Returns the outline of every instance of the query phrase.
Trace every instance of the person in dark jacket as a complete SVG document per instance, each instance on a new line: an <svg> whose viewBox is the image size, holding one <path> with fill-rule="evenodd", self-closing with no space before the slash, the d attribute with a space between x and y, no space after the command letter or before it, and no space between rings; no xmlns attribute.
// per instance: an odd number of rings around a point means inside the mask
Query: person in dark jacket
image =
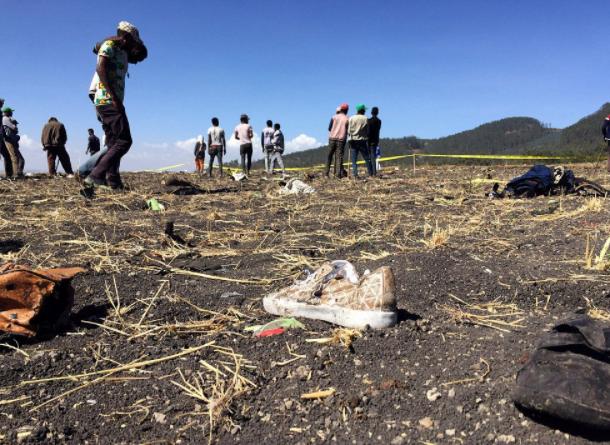
<svg viewBox="0 0 610 445"><path fill-rule="evenodd" d="M99 152L100 150L100 141L98 137L94 134L94 130L92 129L88 129L88 143L86 151L86 154L90 154L92 156Z"/></svg>
<svg viewBox="0 0 610 445"><path fill-rule="evenodd" d="M604 139L608 146L607 152L608 151L607 171L610 173L610 115L608 115L605 119L602 128L602 132Z"/></svg>
<svg viewBox="0 0 610 445"><path fill-rule="evenodd" d="M380 133L382 122L378 117L379 111L378 107L373 107L371 110L371 116L368 120L368 138L369 154L371 162L373 169L373 176L378 174L376 162L375 162L378 150L380 138Z"/></svg>
<svg viewBox="0 0 610 445"><path fill-rule="evenodd" d="M203 174L205 170L204 169L205 157L206 145L203 141L198 139L195 145L194 152L196 170L199 174Z"/></svg>
<svg viewBox="0 0 610 445"><path fill-rule="evenodd" d="M69 156L66 150L65 145L67 141L67 133L63 124L55 117L51 117L48 122L43 128L41 138L41 142L44 149L47 153L48 169L50 176L54 176L57 174L56 169L56 159L58 158L65 172L70 177L74 176Z"/></svg>
<svg viewBox="0 0 610 445"><path fill-rule="evenodd" d="M13 176L12 167L12 163L10 155L4 143L4 133L3 126L0 121L0 157L2 157L4 163L5 177L9 178ZM4 105L5 100L2 98L0 98L0 109L2 109Z"/></svg>
<svg viewBox="0 0 610 445"><path fill-rule="evenodd" d="M25 161L20 151L19 144L20 138L18 126L18 122L13 117L13 109L9 107L2 108L2 120L4 144L11 160L12 168L12 173L11 178L15 179L24 177L24 171Z"/></svg>

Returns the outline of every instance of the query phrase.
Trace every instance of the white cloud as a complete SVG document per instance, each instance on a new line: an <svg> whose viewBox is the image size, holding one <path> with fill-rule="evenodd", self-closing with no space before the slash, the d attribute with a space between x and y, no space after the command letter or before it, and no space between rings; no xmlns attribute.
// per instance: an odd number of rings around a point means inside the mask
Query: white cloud
<svg viewBox="0 0 610 445"><path fill-rule="evenodd" d="M28 149L34 148L34 140L27 135L23 133L19 142L20 147Z"/></svg>
<svg viewBox="0 0 610 445"><path fill-rule="evenodd" d="M179 149L190 152L192 153L195 145L198 140L202 140L203 136L202 135L198 135L198 136L190 138L189 139L176 141L173 145Z"/></svg>
<svg viewBox="0 0 610 445"><path fill-rule="evenodd" d="M296 152L309 149L320 147L322 144L315 138L311 136L304 134L300 134L291 140L285 141L285 147L286 153Z"/></svg>

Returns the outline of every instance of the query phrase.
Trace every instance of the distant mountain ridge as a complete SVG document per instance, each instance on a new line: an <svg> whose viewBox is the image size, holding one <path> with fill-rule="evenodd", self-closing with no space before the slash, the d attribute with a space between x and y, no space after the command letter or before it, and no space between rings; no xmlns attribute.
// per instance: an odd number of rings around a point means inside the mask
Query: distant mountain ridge
<svg viewBox="0 0 610 445"><path fill-rule="evenodd" d="M409 154L416 150L422 153L447 154L549 154L569 156L584 159L582 160L597 158L603 151L605 144L601 136L601 128L604 118L610 114L610 103L606 103L601 108L570 126L563 129L552 128L531 117L511 117L483 124L473 129L436 139L422 139L412 136L401 138L382 138L380 144L383 156L391 156ZM285 163L292 167L310 166L325 163L327 155L327 146L285 155ZM255 164L263 164L260 160Z"/></svg>

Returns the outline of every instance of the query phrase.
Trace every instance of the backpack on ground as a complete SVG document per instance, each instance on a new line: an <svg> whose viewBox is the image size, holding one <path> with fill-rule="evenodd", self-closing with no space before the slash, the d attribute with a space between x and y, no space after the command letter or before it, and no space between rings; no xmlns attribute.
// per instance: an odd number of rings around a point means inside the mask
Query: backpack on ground
<svg viewBox="0 0 610 445"><path fill-rule="evenodd" d="M554 326L550 333L545 334L525 365L517 374L513 400L517 406L541 420L570 429L576 429L576 433L585 434L589 433L610 432L610 323L582 315L560 323Z"/></svg>

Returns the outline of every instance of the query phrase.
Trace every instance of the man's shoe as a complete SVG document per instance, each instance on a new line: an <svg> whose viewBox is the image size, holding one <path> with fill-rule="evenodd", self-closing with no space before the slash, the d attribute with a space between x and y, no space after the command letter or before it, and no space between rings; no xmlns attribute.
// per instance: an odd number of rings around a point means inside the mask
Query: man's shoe
<svg viewBox="0 0 610 445"><path fill-rule="evenodd" d="M263 300L264 307L267 312L277 315L288 315L321 320L346 327L362 329L368 326L375 329L390 327L397 323L397 315L394 276L391 267L382 267L360 278L351 263L344 261L332 261L324 264L305 280L266 296Z"/></svg>

